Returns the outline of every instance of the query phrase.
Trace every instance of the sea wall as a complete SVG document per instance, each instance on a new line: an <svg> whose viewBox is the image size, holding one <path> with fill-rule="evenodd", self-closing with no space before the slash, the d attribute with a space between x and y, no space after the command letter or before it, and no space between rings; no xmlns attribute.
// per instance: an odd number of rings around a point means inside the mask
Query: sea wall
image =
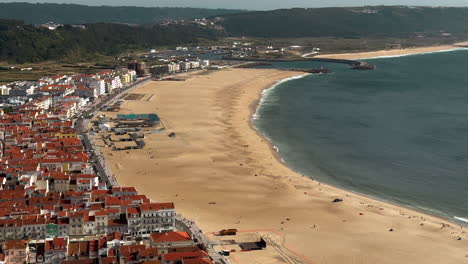
<svg viewBox="0 0 468 264"><path fill-rule="evenodd" d="M241 58L227 57L223 57L223 59L228 60L244 61L253 62L263 62L265 63L284 62L310 61L324 62L346 64L352 66L353 69L366 70L371 70L376 69L374 65L364 61L356 60L339 59L325 58L289 58L277 59L255 58L249 57Z"/></svg>

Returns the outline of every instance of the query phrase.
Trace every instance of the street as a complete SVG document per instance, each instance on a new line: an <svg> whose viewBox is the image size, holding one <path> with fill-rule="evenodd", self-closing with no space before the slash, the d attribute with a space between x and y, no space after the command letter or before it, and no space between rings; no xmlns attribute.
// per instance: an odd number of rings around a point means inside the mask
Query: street
<svg viewBox="0 0 468 264"><path fill-rule="evenodd" d="M147 78L138 81L130 86L124 88L121 92L110 95L100 100L99 99L83 111L81 115L82 117L75 120L75 127L79 136L82 138L85 148L91 155L91 162L96 173L102 182L105 182L108 187L120 187L115 177L110 168L107 164L105 158L97 147L94 141L95 132L88 133L87 129L88 125L92 118L89 114L93 115L102 108L113 103L121 98L129 92L146 83L151 80ZM194 239L195 239L206 247L206 251L215 264L229 264L230 262L213 249L213 242L209 241L195 223L177 214L176 218L176 222L180 225L182 229L190 233Z"/></svg>
<svg viewBox="0 0 468 264"><path fill-rule="evenodd" d="M96 173L102 182L105 182L108 187L118 187L119 185L109 166L108 166L104 157L100 151L96 146L94 140L94 133L92 136L87 130L88 125L92 118L90 115L93 115L103 107L113 103L125 95L132 90L148 82L150 80L147 76L146 78L139 80L132 84L122 89L122 91L109 95L101 99L97 99L94 103L87 107L85 109L81 114L82 117L75 120L75 127L78 134L81 138L87 151L91 154L91 162Z"/></svg>
<svg viewBox="0 0 468 264"><path fill-rule="evenodd" d="M216 245L212 241L208 240L206 236L203 233L198 227L195 222L189 220L185 218L182 215L178 214L176 216L176 223L182 226L183 230L190 233L192 235L192 239L196 240L195 239L206 247L206 251L215 264L230 264L230 262L223 256L216 251L215 251L213 246Z"/></svg>

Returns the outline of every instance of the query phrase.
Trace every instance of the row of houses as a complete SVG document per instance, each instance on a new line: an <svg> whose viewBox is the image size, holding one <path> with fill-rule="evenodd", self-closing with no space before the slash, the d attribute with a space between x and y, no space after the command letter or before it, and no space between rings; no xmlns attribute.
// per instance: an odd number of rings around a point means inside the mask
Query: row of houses
<svg viewBox="0 0 468 264"><path fill-rule="evenodd" d="M211 65L209 60L196 60L194 61L189 61L171 62L167 64L157 65L152 66L150 70L151 74L157 76L159 75L172 74L176 73L190 70L194 69L207 68Z"/></svg>
<svg viewBox="0 0 468 264"><path fill-rule="evenodd" d="M84 147L69 117L78 114L82 98L72 94L54 94L38 97L21 106L15 108L13 112L0 114L0 263L175 263L212 263L201 245L195 243L189 233L176 231L176 212L173 202L152 201L144 195L138 193L134 187L109 187L97 177L89 152ZM69 84L55 84L67 90Z"/></svg>
<svg viewBox="0 0 468 264"><path fill-rule="evenodd" d="M151 234L149 238L142 242L138 243L134 241L127 240L121 232L116 232L108 235L104 235L90 239L80 240L67 237L63 237L50 239L32 240L9 240L3 244L2 263L37 263L96 264L107 263L111 264L130 263L150 263L171 264L175 263L190 264L213 264L207 253L199 248L187 232L171 232Z"/></svg>
<svg viewBox="0 0 468 264"><path fill-rule="evenodd" d="M19 81L13 82L7 85L0 86L0 95L5 101L10 102L18 101L17 105L21 104L28 101L32 98L44 96L77 96L84 99L94 100L94 99L104 95L109 94L137 80L137 75L134 70L124 69L102 71L95 74L61 75L40 78L38 81ZM24 97L27 99L22 99Z"/></svg>

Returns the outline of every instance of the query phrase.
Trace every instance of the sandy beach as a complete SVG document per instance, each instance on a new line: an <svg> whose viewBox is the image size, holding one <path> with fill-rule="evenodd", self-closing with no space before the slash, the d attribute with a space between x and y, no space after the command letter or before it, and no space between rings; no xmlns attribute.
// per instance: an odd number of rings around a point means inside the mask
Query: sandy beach
<svg viewBox="0 0 468 264"><path fill-rule="evenodd" d="M409 55L413 54L428 53L444 51L452 50L462 48L468 46L468 42L459 42L461 43L456 43L452 45L443 45L422 47L399 49L392 49L375 51L367 52L345 53L335 54L326 54L314 56L314 57L319 58L347 59L362 59L380 57Z"/></svg>
<svg viewBox="0 0 468 264"><path fill-rule="evenodd" d="M161 118L166 130L163 134L147 131L146 146L143 150L113 151L109 148L101 148L121 186L135 186L137 190L155 201L174 201L178 212L196 221L206 234L226 228L236 228L240 230L270 230L280 235L286 246L301 254L305 263L360 263L438 263L451 264L468 263L468 239L462 227L415 211L385 203L319 183L296 173L277 160L270 145L251 127L251 114L255 109L263 89L270 87L279 80L299 75L295 72L266 69L227 69L203 74L194 74L185 81L151 82L132 92L144 95L138 100L126 100L119 113L157 113ZM287 263L281 259L265 253L261 254L236 253L236 263ZM342 198L344 202L332 203L334 198ZM166 135L171 132L177 133L174 139ZM104 113L110 117L117 113ZM354 58L363 56L355 53Z"/></svg>

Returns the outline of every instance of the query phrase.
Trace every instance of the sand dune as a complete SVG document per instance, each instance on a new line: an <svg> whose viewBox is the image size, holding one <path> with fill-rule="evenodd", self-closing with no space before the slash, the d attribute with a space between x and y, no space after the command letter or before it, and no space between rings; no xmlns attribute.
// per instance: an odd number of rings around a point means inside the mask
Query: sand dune
<svg viewBox="0 0 468 264"><path fill-rule="evenodd" d="M272 229L281 234L286 244L307 257L304 263L380 263L431 263L458 264L467 262L468 242L462 228L454 224L450 227L441 228L442 220L324 185L293 172L276 159L269 145L251 128L250 115L262 89L271 86L274 82L298 74L293 72L274 70L246 69L227 69L209 74L195 75L184 82L152 82L138 89L135 93L154 94L152 100L126 101L120 113L158 113L170 129L165 134L147 133L147 147L142 150L115 152L103 149L121 185L131 185L155 201L175 201L178 212L196 221L205 232L213 232L225 228L237 228L241 230ZM260 254L257 260L253 254L247 258L240 256L244 263L285 263L279 260ZM175 138L166 137L169 131L177 132ZM331 203L334 198L343 198L343 203ZM456 239L459 235L464 238L460 242Z"/></svg>

